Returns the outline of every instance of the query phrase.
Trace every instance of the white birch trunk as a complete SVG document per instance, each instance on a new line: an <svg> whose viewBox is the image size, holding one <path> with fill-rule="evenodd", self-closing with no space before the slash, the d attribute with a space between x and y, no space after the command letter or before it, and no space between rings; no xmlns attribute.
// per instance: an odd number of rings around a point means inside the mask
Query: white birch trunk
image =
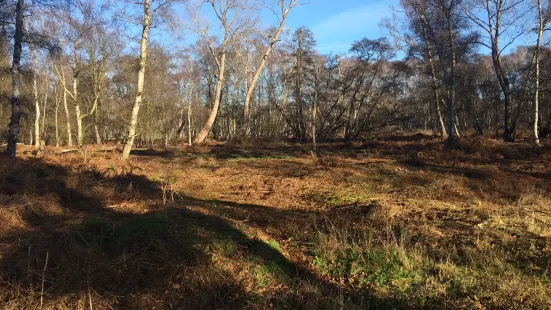
<svg viewBox="0 0 551 310"><path fill-rule="evenodd" d="M37 59L36 52L33 48L31 51L33 78L33 98L35 105L34 133L34 146L39 149L40 146L40 105L38 96L37 77Z"/></svg>
<svg viewBox="0 0 551 310"><path fill-rule="evenodd" d="M67 101L67 91L68 90L64 89L63 96L63 101L66 119L67 140L67 146L72 147L73 145L72 138L72 134L70 118L70 114Z"/></svg>
<svg viewBox="0 0 551 310"><path fill-rule="evenodd" d="M187 117L188 123L188 142L190 146L192 145L192 141L191 122L192 104L193 87L190 87L190 96L188 106L188 113Z"/></svg>
<svg viewBox="0 0 551 310"><path fill-rule="evenodd" d="M278 42L289 14L291 10L296 4L296 0L292 0L289 5L289 7L285 8L285 1L280 1L280 5L282 10L282 14L280 22L278 29L272 38L271 42L267 46L261 61L254 74L251 82L248 86L244 104L244 121L243 130L245 135L250 135L250 100L251 98L259 78L273 49L274 45Z"/></svg>
<svg viewBox="0 0 551 310"><path fill-rule="evenodd" d="M145 69L147 54L147 47L149 34L151 23L150 0L144 0L144 7L143 26L140 50L140 52L137 91L129 125L128 126L128 135L124 144L121 156L122 159L128 159L133 145L136 134L136 129L138 121L138 116L142 100L142 94L144 85Z"/></svg>
<svg viewBox="0 0 551 310"><path fill-rule="evenodd" d="M60 99L57 95L57 88L55 88L55 95L56 95L54 99L55 99L55 131L56 147L60 147L59 128L58 122L59 104Z"/></svg>
<svg viewBox="0 0 551 310"><path fill-rule="evenodd" d="M225 70L226 53L227 52L223 51L221 57L219 65L218 76L216 86L216 91L214 103L208 119L205 125L195 139L194 144L199 144L203 142L209 133L213 125L216 118L220 103L222 89L223 85Z"/></svg>

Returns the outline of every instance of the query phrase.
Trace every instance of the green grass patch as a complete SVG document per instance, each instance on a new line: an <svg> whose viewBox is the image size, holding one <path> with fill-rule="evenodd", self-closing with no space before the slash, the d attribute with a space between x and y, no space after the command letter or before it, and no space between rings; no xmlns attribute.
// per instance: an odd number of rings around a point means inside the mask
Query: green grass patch
<svg viewBox="0 0 551 310"><path fill-rule="evenodd" d="M219 240L215 243L215 247L223 252L228 255L232 255L236 253L238 249L238 247L237 243L232 240L222 239L224 240Z"/></svg>
<svg viewBox="0 0 551 310"><path fill-rule="evenodd" d="M451 302L458 306L470 308L483 307L506 309L547 309L551 303L551 288L548 277L507 261L507 254L495 248L480 249L474 248L453 249L440 249L444 255L439 258L430 255L428 250L403 236L397 239L390 228L387 232L367 229L364 233L353 233L347 228L338 229L332 226L314 238L312 244L313 264L320 274L327 276L339 283L345 283L357 289L373 291L375 295L387 300L395 300L409 307L434 307L438 305L449 307Z"/></svg>
<svg viewBox="0 0 551 310"><path fill-rule="evenodd" d="M392 290L407 291L422 280L421 271L421 265L399 249L391 247L386 248L380 247L365 247L341 244L340 246L332 248L322 246L316 250L313 264L319 269L321 273L327 275L340 282L347 282L361 288L366 288L374 285L385 290Z"/></svg>
<svg viewBox="0 0 551 310"><path fill-rule="evenodd" d="M270 239L268 242L269 245L280 253L282 253L282 250L280 245L278 241L274 239Z"/></svg>

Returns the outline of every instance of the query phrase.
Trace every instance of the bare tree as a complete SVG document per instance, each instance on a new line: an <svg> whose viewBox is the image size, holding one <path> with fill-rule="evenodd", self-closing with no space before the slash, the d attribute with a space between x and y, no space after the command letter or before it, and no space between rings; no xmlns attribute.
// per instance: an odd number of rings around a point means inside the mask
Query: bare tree
<svg viewBox="0 0 551 310"><path fill-rule="evenodd" d="M422 1L401 0L401 6L404 10L408 24L406 25L412 33L401 33L396 23L398 16L394 15L392 19L386 17L383 21L383 24L395 41L395 44L399 46L408 56L415 56L419 53L430 69L428 74L430 79L433 98L433 109L437 121L437 125L440 130L440 134L443 138L447 136L447 131L440 105L441 101L441 84L439 80L437 64L438 60L435 50L434 43L431 39L426 23L422 22L422 17L419 16L418 11L427 11L427 5L428 1ZM415 9L410 8L414 5L419 7L419 3L424 3L425 5Z"/></svg>
<svg viewBox="0 0 551 310"><path fill-rule="evenodd" d="M128 135L124 144L121 156L122 159L126 159L129 157L134 141L136 134L136 129L138 121L138 116L142 100L142 95L144 84L145 72L145 68L147 56L147 49L152 16L150 0L144 0L143 5L143 26L140 47L138 78L137 88L134 105L132 110L131 117L128 127Z"/></svg>
<svg viewBox="0 0 551 310"><path fill-rule="evenodd" d="M188 144L191 145L192 145L192 132L191 128L192 112L192 103L193 93L193 89L194 88L190 87L189 94L189 98L187 115L188 135Z"/></svg>
<svg viewBox="0 0 551 310"><path fill-rule="evenodd" d="M146 62L148 53L148 41L154 15L158 11L166 8L169 4L173 2L172 0L159 1L154 9L153 7L152 9L151 0L144 0L141 4L143 7L143 13L141 38L140 43L140 54L138 63L137 86L134 103L131 114L130 120L127 127L127 135L123 146L123 150L121 154L121 159L128 159L136 136L136 131L138 123L138 117L143 98L143 94L145 75Z"/></svg>
<svg viewBox="0 0 551 310"><path fill-rule="evenodd" d="M45 136L46 132L45 133L46 114L48 106L48 99L50 91L50 77L48 74L45 79L45 89L43 101L42 112L42 117L40 133L41 133L41 139Z"/></svg>
<svg viewBox="0 0 551 310"><path fill-rule="evenodd" d="M226 62L228 53L231 47L238 41L249 35L251 30L256 23L256 18L254 13L256 9L251 0L209 0L207 1L212 7L215 15L220 25L222 36L221 42L217 42L210 32L210 25L204 26L196 25L192 28L203 40L208 47L214 59L217 68L215 93L211 111L207 120L202 129L196 137L194 143L202 143L210 132L215 121L219 109L226 70ZM204 23L197 18L194 19L195 24Z"/></svg>
<svg viewBox="0 0 551 310"><path fill-rule="evenodd" d="M11 102L12 109L11 120L9 125L7 153L12 160L16 158L16 151L20 126L21 109L20 96L20 66L22 50L23 30L24 23L23 21L24 17L23 13L25 4L24 0L18 0L16 7L16 17L13 56L12 67L12 84L13 86Z"/></svg>
<svg viewBox="0 0 551 310"><path fill-rule="evenodd" d="M502 57L503 52L512 45L520 37L525 33L521 23L528 11L526 0L473 0L462 5L462 9L466 16L486 34L488 42L481 42L479 43L491 50L492 61L495 73L501 89L503 97L504 111L504 129L503 138L507 141L513 141L517 125L517 118L511 120L511 104L513 99L513 95L509 78L509 73L504 65Z"/></svg>
<svg viewBox="0 0 551 310"><path fill-rule="evenodd" d="M137 83L137 88L130 120L127 126L127 135L125 139L121 156L122 159L128 159L131 150L133 146L137 128L139 111L142 103L143 91L145 75L145 69L147 57L147 53L149 34L151 28L152 18L151 0L144 0L141 4L143 7L143 11L142 28L140 46L140 52L138 64Z"/></svg>
<svg viewBox="0 0 551 310"><path fill-rule="evenodd" d="M435 90L435 98L439 98L439 93L434 78L435 74L432 51L434 49L442 70L446 94L447 118L448 124L447 128L448 140L448 144L455 147L459 145L458 141L455 137L459 137L459 131L457 128L457 115L455 114L456 98L456 82L457 78L456 69L459 55L459 51L468 51L476 36L470 33L465 33L466 26L461 15L461 8L462 0L404 0L403 5L414 17L414 28L416 23L420 24L420 29L419 34L426 43L427 53L433 79L433 86ZM439 103L436 101L437 112L439 113Z"/></svg>
<svg viewBox="0 0 551 310"><path fill-rule="evenodd" d="M317 139L316 141L317 135L316 127L317 119L318 103L319 97L320 71L320 67L316 65L315 73L314 90L314 94L312 112L312 138L313 150L316 151L317 147Z"/></svg>
<svg viewBox="0 0 551 310"><path fill-rule="evenodd" d="M94 117L94 129L96 141L96 144L102 144L99 126L100 108L100 102L104 93L106 85L106 78L109 55L113 50L108 47L109 43L106 37L113 34L111 33L107 33L107 30L102 27L98 27L96 30L97 33L96 38L91 38L91 43L89 48L89 52L92 88L91 108L88 114L84 116L93 115Z"/></svg>
<svg viewBox="0 0 551 310"><path fill-rule="evenodd" d="M39 148L40 146L40 106L38 94L37 80L38 70L38 61L36 51L33 47L31 50L32 66L32 71L33 94L33 98L35 105L34 133L35 141L35 148Z"/></svg>
<svg viewBox="0 0 551 310"><path fill-rule="evenodd" d="M270 40L261 59L260 63L257 67L252 79L250 83L247 87L244 104L243 125L245 135L250 135L250 100L260 76L272 51L275 44L277 43L282 32L289 14L293 8L299 5L299 0L290 0L287 4L287 0L278 0L278 5L279 13L273 10L274 14L278 17L279 25L275 33L270 36Z"/></svg>
<svg viewBox="0 0 551 310"><path fill-rule="evenodd" d="M71 117L68 102L68 97L71 97L77 104L77 96L72 92L78 88L78 73L76 65L76 55L78 48L78 37L73 39L73 82L73 91L70 90L69 87L64 66L64 63L69 62L65 58L62 50L66 45L68 34L64 32L63 25L60 23L52 29L53 35L58 36L58 41L59 49L52 51L52 61L55 72L62 88L63 96L62 94L63 105L65 116L67 139L67 146L73 146L72 134ZM59 11L53 14L50 16L59 20L63 20L59 15ZM62 14L67 12L61 12Z"/></svg>
<svg viewBox="0 0 551 310"><path fill-rule="evenodd" d="M59 104L61 100L61 96L58 96L58 91L57 82L56 84L54 80L54 92L55 108L55 112L54 117L55 135L56 147L59 147L60 145L59 125L58 123L59 111Z"/></svg>
<svg viewBox="0 0 551 310"><path fill-rule="evenodd" d="M67 137L67 146L73 146L72 136L71 121L71 116L68 104L68 95L76 101L74 93L70 91L68 87L64 69L61 64L61 61L58 56L58 60L54 60L54 67L57 74L60 82L63 89L63 103L65 114L66 125ZM76 81L73 81L73 89L76 89L77 83Z"/></svg>
<svg viewBox="0 0 551 310"><path fill-rule="evenodd" d="M533 126L534 142L537 146L540 142L539 135L539 107L540 85L540 70L541 54L542 42L543 34L547 25L549 21L549 2L545 8L544 8L541 0L536 0L537 12L538 21L536 30L537 34L536 47L535 45L534 58L535 67L534 74L534 86L535 90L534 97L534 117Z"/></svg>

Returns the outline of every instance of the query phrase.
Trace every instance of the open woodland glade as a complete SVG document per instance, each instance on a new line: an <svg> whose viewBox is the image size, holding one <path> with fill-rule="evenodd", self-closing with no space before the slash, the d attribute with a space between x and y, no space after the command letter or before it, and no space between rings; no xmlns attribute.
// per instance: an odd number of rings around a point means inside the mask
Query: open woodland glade
<svg viewBox="0 0 551 310"><path fill-rule="evenodd" d="M357 38L346 53L324 55L317 51L315 34L307 27L288 27L288 20L298 10L316 10L316 1L288 0L71 0L0 0L0 144L7 152L0 154L0 307L4 309L533 309L551 308L551 82L550 1L539 0L402 0L391 18L382 19L383 38Z"/></svg>

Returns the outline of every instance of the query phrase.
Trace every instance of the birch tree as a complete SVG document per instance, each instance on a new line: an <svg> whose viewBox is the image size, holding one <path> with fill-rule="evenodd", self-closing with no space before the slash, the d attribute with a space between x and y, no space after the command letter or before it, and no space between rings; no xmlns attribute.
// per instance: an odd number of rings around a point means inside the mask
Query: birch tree
<svg viewBox="0 0 551 310"><path fill-rule="evenodd" d="M36 51L33 47L31 50L32 73L33 93L33 99L35 106L34 130L34 135L35 139L34 144L36 148L40 148L40 106L38 94L37 78L38 72L38 61Z"/></svg>
<svg viewBox="0 0 551 310"><path fill-rule="evenodd" d="M77 2L78 11L76 15L81 16L81 20L69 15L69 23L74 33L72 41L73 56L72 65L72 78L73 76L72 91L66 91L74 101L77 129L77 143L78 147L82 147L84 143L84 120L89 117L96 114L99 100L105 84L104 79L106 69L105 54L99 61L96 57L96 37L103 37L104 29L101 28L103 22L96 9L93 2L84 1ZM81 76L84 66L81 54L87 45L90 47L89 60L91 67L93 83L93 97L87 109L83 104L85 98L79 95ZM103 43L100 38L100 44Z"/></svg>
<svg viewBox="0 0 551 310"><path fill-rule="evenodd" d="M221 38L218 40L212 32L211 25L202 20L197 14L198 8L191 8L196 12L190 12L193 17L194 26L189 27L199 35L207 46L214 59L217 68L215 92L211 110L208 118L205 124L195 139L193 143L198 144L203 142L211 130L216 119L220 104L222 91L225 82L226 64L228 54L233 45L238 41L248 36L257 22L255 14L256 8L253 1L249 0L209 0L204 2L210 4L218 22Z"/></svg>
<svg viewBox="0 0 551 310"><path fill-rule="evenodd" d="M461 8L462 0L404 0L403 5L409 12L410 16L420 24L420 34L427 45L427 53L432 77L436 75L433 61L432 52L433 48L442 69L444 83L446 92L445 101L447 108L446 112L448 124L447 123L448 144L455 147L459 146L457 138L459 136L456 123L457 117L455 113L456 97L456 68L460 50L469 50L469 47L476 38L475 34L468 33L464 33L466 26L461 15ZM439 98L439 94L433 79L435 93L435 98ZM436 101L437 112L439 112L438 103Z"/></svg>
<svg viewBox="0 0 551 310"><path fill-rule="evenodd" d="M147 57L147 50L152 17L151 4L151 0L143 0L143 25L140 46L139 66L138 73L138 78L136 94L130 120L127 131L128 135L124 144L121 156L122 159L128 159L136 134L136 129L138 121L138 116L142 101L142 94L144 85L145 73L145 68Z"/></svg>
<svg viewBox="0 0 551 310"><path fill-rule="evenodd" d="M290 0L287 4L287 0L278 0L278 11L272 10L277 17L279 22L279 25L275 33L270 35L270 39L259 64L254 73L251 81L247 88L244 103L244 109L243 118L244 122L243 126L243 130L246 135L250 135L250 100L262 72L275 45L279 40L279 38L284 29L288 16L293 8L299 5L299 0Z"/></svg>
<svg viewBox="0 0 551 310"><path fill-rule="evenodd" d="M81 38L81 27L77 27L76 21L70 16L70 12L62 11L52 10L50 16L60 21L55 25L51 26L51 35L56 37L58 42L58 49L52 51L52 63L59 82L62 89L62 98L65 115L67 142L68 147L73 147L73 136L71 122L72 116L69 108L68 99L72 99L75 106L75 111L81 111L78 102L78 87L79 69L77 63L79 58L78 56L79 42ZM67 63L71 63L72 79L72 85L67 78ZM71 44L71 56L64 55L64 50ZM76 136L81 138L81 132ZM80 114L81 113L77 113L77 121ZM81 129L83 126L76 126ZM77 127L77 132L81 131Z"/></svg>
<svg viewBox="0 0 551 310"><path fill-rule="evenodd" d="M135 98L129 121L127 127L127 135L125 139L121 156L122 159L128 159L135 140L140 108L142 104L146 65L148 50L149 36L154 16L159 10L166 9L166 7L174 1L170 0L162 1L153 1L157 4L152 8L152 0L144 0L142 3L136 3L142 5L143 11L142 22L141 27L142 27L140 43L140 51L138 63L137 82Z"/></svg>
<svg viewBox="0 0 551 310"><path fill-rule="evenodd" d="M55 136L55 146L58 147L60 146L59 121L58 123L59 113L59 105L61 100L61 96L59 95L58 94L58 87L57 82L56 84L54 80L54 90L55 110L54 116Z"/></svg>
<svg viewBox="0 0 551 310"><path fill-rule="evenodd" d="M505 141L514 141L518 118L511 119L511 108L513 100L513 95L509 78L510 74L503 62L503 54L505 50L513 45L525 32L522 22L528 11L526 0L471 0L462 4L462 9L465 14L486 36L486 42L478 42L490 50L491 54L494 71L502 92L504 109L504 130L503 137Z"/></svg>
<svg viewBox="0 0 551 310"><path fill-rule="evenodd" d="M54 61L54 68L63 89L63 105L65 113L66 126L67 138L67 146L72 147L73 145L71 123L71 114L69 109L68 100L69 96L72 99L75 105L75 111L78 111L77 116L77 124L80 117L80 108L78 104L78 71L76 65L73 64L73 73L72 90L70 90L71 85L69 85L66 78L66 74L65 70L62 65L62 58L59 54ZM82 136L82 126L80 121L80 125L77 125L77 141L80 141Z"/></svg>
<svg viewBox="0 0 551 310"><path fill-rule="evenodd" d="M419 2L415 2L410 0L403 0L400 5L405 9L405 13L409 21L408 27L412 30L412 34L401 36L396 29L393 21L389 20L385 21L387 27L398 41L404 42L408 49L407 52L411 54L419 53L427 64L429 68L429 77L432 85L434 111L438 122L441 136L446 138L447 134L446 127L440 106L441 100L441 89L436 62L438 61L437 56L432 38L429 34L429 30L426 23L422 21L422 17L418 13L424 14L428 6L419 6ZM411 9L412 5L416 5L418 9Z"/></svg>
<svg viewBox="0 0 551 310"><path fill-rule="evenodd" d="M91 98L87 101L91 101L88 114L82 116L83 118L93 116L94 129L96 144L102 144L99 125L100 121L100 104L105 91L107 81L108 63L111 59L115 57L117 53L116 48L116 43L112 41L118 39L114 29L108 29L104 24L105 20L97 20L93 33L88 40L87 46L89 63L88 65L91 77Z"/></svg>
<svg viewBox="0 0 551 310"><path fill-rule="evenodd" d="M534 62L535 66L534 73L534 90L535 88L534 96L534 116L533 127L534 143L538 146L540 142L539 135L539 106L540 84L540 72L541 52L543 35L549 21L549 1L545 7L542 0L536 0L537 16L538 21L536 30L537 34L536 44L534 54Z"/></svg>

